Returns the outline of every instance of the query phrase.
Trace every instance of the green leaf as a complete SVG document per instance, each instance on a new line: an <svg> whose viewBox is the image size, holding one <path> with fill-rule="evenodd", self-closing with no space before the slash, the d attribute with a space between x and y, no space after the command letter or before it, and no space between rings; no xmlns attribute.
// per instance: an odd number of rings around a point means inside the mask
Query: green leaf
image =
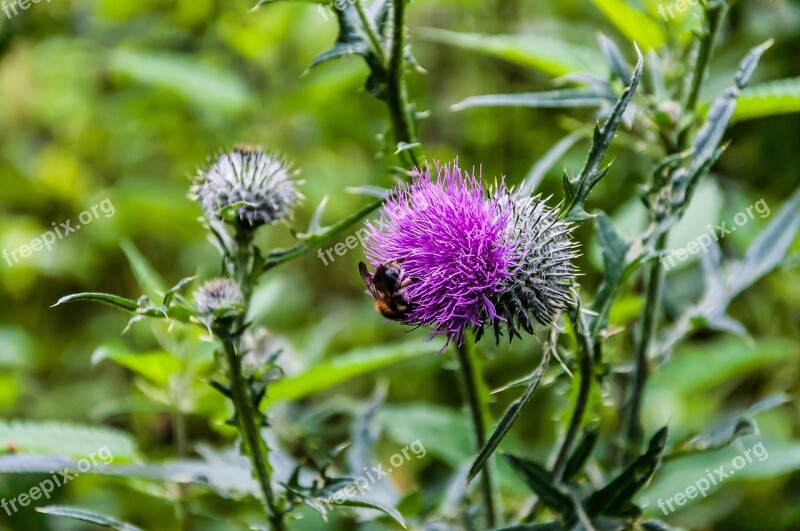
<svg viewBox="0 0 800 531"><path fill-rule="evenodd" d="M647 452L638 458L617 477L601 489L592 494L585 502L586 513L592 517L603 514L614 515L620 515L627 512L631 505L632 499L641 488L649 482L658 467L662 454L665 448L668 431L665 426L651 438Z"/></svg>
<svg viewBox="0 0 800 531"><path fill-rule="evenodd" d="M591 456L599 439L599 431L596 429L588 429L579 443L573 451L566 464L563 475L565 481L569 481L574 478L582 471L584 466Z"/></svg>
<svg viewBox="0 0 800 531"><path fill-rule="evenodd" d="M563 138L547 151L531 168L520 186L520 195L525 196L530 196L537 188L547 173L566 152L580 140L589 135L586 131L580 130L569 134Z"/></svg>
<svg viewBox="0 0 800 531"><path fill-rule="evenodd" d="M296 400L327 389L358 376L410 359L423 355L433 355L442 348L437 344L431 343L408 342L405 343L359 349L336 357L329 361L316 365L304 372L296 375L289 375L271 384L267 396L264 401L266 407L284 400Z"/></svg>
<svg viewBox="0 0 800 531"><path fill-rule="evenodd" d="M568 495L560 491L553 483L553 481L546 469L537 463L531 460L503 453L503 457L517 474L519 475L544 504L560 514L568 517L573 511L573 506L572 501Z"/></svg>
<svg viewBox="0 0 800 531"><path fill-rule="evenodd" d="M663 46L666 40L666 36L658 24L645 14L633 8L627 3L622 0L591 0L601 10L608 19L621 33L647 51L652 50L657 50Z"/></svg>
<svg viewBox="0 0 800 531"><path fill-rule="evenodd" d="M800 112L800 78L793 78L767 82L746 88L738 98L738 104L732 119L733 122L756 119L770 116Z"/></svg>
<svg viewBox="0 0 800 531"><path fill-rule="evenodd" d="M105 345L96 349L92 356L92 362L96 364L105 359L109 359L141 376L145 377L153 383L163 388L167 387L172 376L183 371L183 363L177 358L168 353L163 351L143 353L130 352L119 345Z"/></svg>
<svg viewBox="0 0 800 531"><path fill-rule="evenodd" d="M67 506L56 506L36 507L37 512L56 516L60 516L71 519L94 524L103 527L113 529L119 531L141 531L141 529L129 524L101 514L86 510Z"/></svg>
<svg viewBox="0 0 800 531"><path fill-rule="evenodd" d="M336 502L335 505L373 509L374 509L382 512L390 517L404 528L408 527L402 515L394 508L371 502L357 499L346 498L341 502Z"/></svg>
<svg viewBox="0 0 800 531"><path fill-rule="evenodd" d="M435 456L456 469L473 455L473 441L471 424L466 416L454 410L428 403L410 403L412 404L395 405L387 404L378 411L377 418L387 435L397 442L404 445L410 444L424 434L424 447L430 455Z"/></svg>
<svg viewBox="0 0 800 531"><path fill-rule="evenodd" d="M89 426L52 421L0 420L0 447L14 447L19 455L43 455L77 459L86 458L105 448L111 453L115 462L131 461L135 456L136 446L133 438L123 432L109 428Z"/></svg>
<svg viewBox="0 0 800 531"><path fill-rule="evenodd" d="M98 302L110 305L132 313L136 313L138 309L137 303L129 299L109 294L90 292L73 294L60 298L52 307L71 302L86 301Z"/></svg>
<svg viewBox="0 0 800 531"><path fill-rule="evenodd" d="M521 36L490 35L461 33L432 28L423 28L416 30L420 37L426 40L485 54L538 70L555 77L559 77L577 71L589 72L603 75L607 74L603 64L602 57L593 50L569 44L559 38L540 35L532 32Z"/></svg>
<svg viewBox="0 0 800 531"><path fill-rule="evenodd" d="M163 280L148 261L130 240L124 239L119 243L129 263L140 290L153 299L156 299L158 295L163 293L165 284Z"/></svg>
<svg viewBox="0 0 800 531"><path fill-rule="evenodd" d="M530 381L525 391L521 397L513 402L505 412L484 446L479 452L472 464L467 477L468 482L474 479L497 448L514 424L531 399L540 382L549 359L549 349L545 348L543 354L540 364L531 377Z"/></svg>
<svg viewBox="0 0 800 531"><path fill-rule="evenodd" d="M570 88L566 89L533 93L501 94L475 96L467 98L451 106L451 110L456 111L478 107L514 107L537 108L573 108L601 106L614 100L613 93L592 88Z"/></svg>
<svg viewBox="0 0 800 531"><path fill-rule="evenodd" d="M766 338L753 342L745 342L738 338L728 338L696 344L682 346L677 350L668 363L662 366L652 375L648 390L648 397L652 393L652 399L656 400L659 393L666 392L689 395L706 391L724 382L728 382L753 372L763 367L767 367L790 360L798 360L800 353L800 344L788 338Z"/></svg>
<svg viewBox="0 0 800 531"><path fill-rule="evenodd" d="M152 50L117 49L110 52L109 67L111 71L145 84L161 88L177 94L189 103L204 109L214 109L222 112L235 113L244 110L251 102L252 96L248 88L240 77L232 72L209 66L198 61L194 56L159 52Z"/></svg>
<svg viewBox="0 0 800 531"><path fill-rule="evenodd" d="M694 191L701 180L720 156L723 149L720 145L735 110L740 93L746 86L762 54L772 45L773 41L769 40L761 45L753 48L740 63L738 72L735 76L735 85L728 88L715 100L710 109L703 125L695 136L692 147L692 154L688 167L677 170L673 178L675 183L673 195L677 198L673 199L675 208L679 213L683 212L691 201Z"/></svg>
<svg viewBox="0 0 800 531"><path fill-rule="evenodd" d="M608 168L600 169L599 167L606 154L612 140L622 119L624 113L638 86L642 74L644 62L641 54L637 48L638 61L632 78L602 128L598 125L595 129L591 148L586 163L579 176L574 179L564 176L565 196L565 205L561 212L561 218L566 221L581 222L591 217L584 209L586 201L591 190L606 174Z"/></svg>

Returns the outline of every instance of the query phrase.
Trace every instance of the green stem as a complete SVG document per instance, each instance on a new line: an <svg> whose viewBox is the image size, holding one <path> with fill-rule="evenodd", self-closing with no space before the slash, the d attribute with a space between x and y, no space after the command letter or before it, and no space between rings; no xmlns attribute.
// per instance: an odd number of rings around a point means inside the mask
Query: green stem
<svg viewBox="0 0 800 531"><path fill-rule="evenodd" d="M479 395L478 378L475 367L468 347L465 343L457 347L457 353L462 376L464 390L471 414L477 448L479 452L486 444L486 437L485 432L486 422ZM496 516L492 489L491 466L488 462L481 472L481 490L488 528L494 528L496 521Z"/></svg>
<svg viewBox="0 0 800 531"><path fill-rule="evenodd" d="M271 482L271 468L268 457L269 450L260 433L261 423L261 415L253 397L249 383L242 370L241 339L247 325L245 314L236 319L223 330L215 330L216 335L222 343L228 368L229 387L234 408L237 426L242 440L242 449L250 460L264 499L268 519L273 531L285 531L284 513L278 509ZM254 268L253 231L247 228L237 228L235 236L236 246L228 264L229 272L238 284L243 295L243 306L249 308L255 281Z"/></svg>
<svg viewBox="0 0 800 531"><path fill-rule="evenodd" d="M593 376L593 345L588 333L588 326L580 308L575 308L575 315L571 316L574 329L580 345L580 356L579 363L580 379L578 395L568 428L551 472L551 477L557 482L561 482L564 471L573 446L581 428L588 404Z"/></svg>
<svg viewBox="0 0 800 531"><path fill-rule="evenodd" d="M241 357L237 351L238 339L230 336L223 339L224 349L229 371L229 385L234 406L237 424L242 437L243 447L250 459L263 495L267 511L267 515L273 531L284 531L283 513L278 510L271 484L271 467L268 460L268 451L266 444L261 436L254 404L246 381L242 373Z"/></svg>
<svg viewBox="0 0 800 531"><path fill-rule="evenodd" d="M387 68L386 101L391 118L396 143L404 143L410 145L417 144L416 134L410 114L405 77L405 36L406 0L394 0L392 35L391 48ZM403 151L408 159L410 165L419 167L420 163L416 153L416 147L410 147Z"/></svg>
<svg viewBox="0 0 800 531"><path fill-rule="evenodd" d="M635 366L633 383L625 425L626 442L625 463L629 463L633 455L638 455L643 443L644 434L641 416L645 387L650 373L649 360L649 354L652 341L656 338L658 321L664 282L664 269L660 261L656 260L650 266L644 314L635 356ZM655 245L655 254L660 255L665 248L668 233L664 232L658 238Z"/></svg>
<svg viewBox="0 0 800 531"><path fill-rule="evenodd" d="M687 115L695 112L703 83L710 65L710 59L713 53L716 37L721 27L727 8L726 2L716 2L707 8L706 15L708 22L708 27L701 40L696 63L691 79L689 91L684 106L684 111ZM686 149L691 128L687 127L679 134L678 147L678 152Z"/></svg>

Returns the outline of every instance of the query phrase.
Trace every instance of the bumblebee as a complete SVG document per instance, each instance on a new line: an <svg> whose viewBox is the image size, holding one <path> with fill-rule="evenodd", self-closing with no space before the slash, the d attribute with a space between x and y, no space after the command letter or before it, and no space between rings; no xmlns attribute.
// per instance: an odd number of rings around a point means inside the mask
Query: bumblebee
<svg viewBox="0 0 800 531"><path fill-rule="evenodd" d="M369 292L375 298L374 305L379 313L389 319L399 321L405 320L411 309L411 305L405 295L405 289L411 282L412 278L404 278L400 261L392 260L378 266L374 274L370 273L367 266L364 262L359 262L359 272Z"/></svg>

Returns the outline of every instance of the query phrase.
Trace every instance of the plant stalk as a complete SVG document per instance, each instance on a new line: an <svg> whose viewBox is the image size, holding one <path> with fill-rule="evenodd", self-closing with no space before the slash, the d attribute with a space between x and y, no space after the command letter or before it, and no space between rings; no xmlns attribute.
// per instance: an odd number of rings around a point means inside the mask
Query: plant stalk
<svg viewBox="0 0 800 531"><path fill-rule="evenodd" d="M467 345L464 343L456 348L463 381L464 392L471 412L477 450L479 451L486 445L486 420L484 416L479 395L478 378L475 366ZM488 528L493 528L496 523L496 514L492 487L491 468L490 462L486 464L481 471L481 490L486 520Z"/></svg>
<svg viewBox="0 0 800 531"><path fill-rule="evenodd" d="M282 513L277 507L271 484L271 468L268 461L268 451L261 435L254 411L254 405L246 382L242 373L241 356L237 353L236 339L230 337L223 340L225 353L229 371L229 385L234 406L237 424L242 437L243 447L249 457L262 492L267 510L267 515L273 531L285 531Z"/></svg>
<svg viewBox="0 0 800 531"><path fill-rule="evenodd" d="M650 372L649 361L649 353L652 341L656 338L658 321L663 289L664 277L664 268L658 259L651 264L648 276L648 288L639 340L636 350L634 376L625 426L626 441L625 458L625 464L629 463L633 456L638 455L643 443L644 433L641 417L644 392ZM658 238L655 245L655 253L660 254L665 249L668 233L664 232Z"/></svg>
<svg viewBox="0 0 800 531"><path fill-rule="evenodd" d="M407 0L393 0L392 38L390 54L387 67L386 102L393 126L393 130L396 143L402 143L413 146L403 151L411 166L419 167L419 161L414 144L418 144L408 101L405 77L405 51L406 35L405 28Z"/></svg>

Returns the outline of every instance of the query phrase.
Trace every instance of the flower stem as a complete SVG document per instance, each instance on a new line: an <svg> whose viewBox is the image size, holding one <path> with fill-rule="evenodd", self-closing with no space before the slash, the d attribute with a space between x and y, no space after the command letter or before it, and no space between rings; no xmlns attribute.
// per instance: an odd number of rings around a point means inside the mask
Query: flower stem
<svg viewBox="0 0 800 531"><path fill-rule="evenodd" d="M593 375L593 345L588 333L588 326L585 319L578 306L575 310L575 315L571 316L574 329L580 345L580 354L579 363L580 379L578 395L568 428L552 469L551 476L556 482L561 482L564 471L573 446L582 425L584 416L587 409Z"/></svg>
<svg viewBox="0 0 800 531"><path fill-rule="evenodd" d="M658 320L664 281L664 270L660 261L656 260L650 266L648 282L648 288L639 340L635 355L635 366L633 383L625 425L626 442L625 463L629 462L634 455L638 455L642 445L644 434L641 416L644 393L650 370L649 363L649 354L651 343L656 337ZM661 254L665 248L668 233L664 232L657 239L655 246L655 254Z"/></svg>
<svg viewBox="0 0 800 531"><path fill-rule="evenodd" d="M456 348L462 376L464 392L470 409L477 448L479 452L486 444L485 426L486 422L479 394L478 378L471 354L467 345L464 343ZM486 516L487 528L494 528L496 521L496 516L492 488L491 467L488 462L481 472L481 489L484 508Z"/></svg>
<svg viewBox="0 0 800 531"><path fill-rule="evenodd" d="M242 440L242 450L249 458L264 499L268 519L273 531L285 531L285 526L283 519L284 513L278 509L271 483L271 468L268 457L269 450L260 432L261 424L261 415L247 379L242 372L241 338L247 327L246 315L242 315L230 323L227 330L214 330L222 344L228 368L230 396L234 407L236 424ZM227 261L228 272L238 283L243 296L243 306L249 308L256 277L255 268L261 266L254 263L253 240L253 231L239 227L235 235L236 247Z"/></svg>
<svg viewBox="0 0 800 531"><path fill-rule="evenodd" d="M405 77L405 48L406 38L405 25L407 0L393 0L393 19L391 49L387 67L386 102L391 118L396 143L403 143L410 146L403 151L411 166L419 166L419 160L415 151L417 142L415 130L409 107Z"/></svg>
<svg viewBox="0 0 800 531"><path fill-rule="evenodd" d="M268 451L266 444L261 436L254 404L245 379L242 373L241 357L237 351L238 338L230 336L222 340L229 371L229 385L234 406L237 425L243 442L243 449L249 457L262 492L267 510L267 515L273 531L285 531L282 512L278 510L271 484L271 467L268 461Z"/></svg>

